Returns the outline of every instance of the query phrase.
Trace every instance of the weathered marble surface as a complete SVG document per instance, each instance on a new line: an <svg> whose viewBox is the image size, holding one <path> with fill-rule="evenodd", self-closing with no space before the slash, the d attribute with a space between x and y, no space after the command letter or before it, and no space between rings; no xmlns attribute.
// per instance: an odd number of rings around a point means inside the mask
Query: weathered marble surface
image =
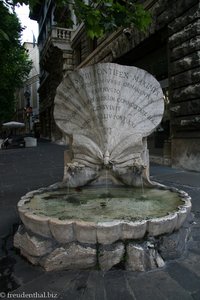
<svg viewBox="0 0 200 300"><path fill-rule="evenodd" d="M43 259L40 263L44 268L47 271L57 270L70 269L83 269L94 268L96 265L96 261L97 257L96 253L96 249L87 245L82 246L81 244L71 243L63 247L57 248L48 256Z"/></svg>
<svg viewBox="0 0 200 300"><path fill-rule="evenodd" d="M168 260L178 258L183 254L186 248L186 243L189 237L189 227L182 227L180 231L176 231L170 234L162 235L155 238L147 236L142 240L133 241L132 239L124 241L120 240L114 243L108 244L95 244L75 242L63 242L59 243L52 239L44 239L41 237L32 233L28 233L22 225L14 238L14 246L20 249L20 253L29 261L33 264L42 266L46 271L75 269L92 269L96 268L105 271L107 271L120 264L122 268L131 271L137 271L141 272L165 266L165 262Z"/></svg>
<svg viewBox="0 0 200 300"><path fill-rule="evenodd" d="M85 183L96 176L93 171L85 170L84 166L97 170L103 167L109 167L117 172L117 175L124 177L124 171L128 167L138 166L140 167L146 165L148 160L147 158L145 138L152 132L161 121L164 109L163 93L159 83L155 78L144 70L133 67L107 63L91 66L75 71L67 75L58 88L55 100L54 117L57 124L62 131L67 135L73 137L72 147L73 155L72 165L69 164L68 177L64 177L71 180L73 186L77 183L72 181L74 177L80 182L77 175L71 176L79 166L80 177L85 179ZM79 165L73 170L74 163Z"/></svg>
<svg viewBox="0 0 200 300"><path fill-rule="evenodd" d="M20 249L21 254L29 260L32 264L42 266L46 271L69 269L76 269L99 268L105 271L110 269L120 263L128 270L135 271L143 271L150 270L164 266L165 260L173 258L180 257L185 248L185 245L188 238L188 232L187 227L179 229L184 223L190 212L191 206L191 199L186 192L171 187L170 190L178 194L183 201L183 205L179 206L177 211L163 217L132 222L127 220L119 220L107 222L87 222L74 219L66 220L60 220L57 218L36 215L27 208L26 203L29 202L34 195L50 191L54 191L67 185L65 183L52 184L49 188L44 188L37 191L30 192L23 196L18 205L19 212L24 225L19 228L14 238L14 246ZM157 183L157 187L168 188Z"/></svg>
<svg viewBox="0 0 200 300"><path fill-rule="evenodd" d="M141 244L133 243L129 243L127 247L127 254L126 269L130 271L145 271L154 269L160 267L164 267L165 263L161 256L159 254L155 247L154 243L148 241Z"/></svg>
<svg viewBox="0 0 200 300"><path fill-rule="evenodd" d="M121 242L117 242L117 243L110 245L106 246L102 245L100 245L99 250L98 260L100 269L104 271L110 270L111 268L122 261L125 253L125 245Z"/></svg>
<svg viewBox="0 0 200 300"><path fill-rule="evenodd" d="M52 240L43 239L42 237L28 234L24 229L24 227L22 226L20 226L15 236L14 237L14 246L21 249L26 252L29 253L31 253L32 256L39 257L46 255L46 254L51 252L53 249L53 244Z"/></svg>
<svg viewBox="0 0 200 300"><path fill-rule="evenodd" d="M151 218L143 220L134 221L124 220L115 220L100 222L92 222L82 221L78 219L59 220L57 217L49 217L42 215L36 215L33 209L32 212L25 204L30 201L34 195L49 191L50 192L66 186L66 183L58 183L47 188L41 189L32 193L28 193L18 202L18 210L23 223L28 230L35 234L45 238L51 238L55 240L59 243L79 242L82 243L95 244L97 243L106 245L111 244L119 240L132 240L143 239L146 234L153 236L159 236L166 233L170 233L178 229L182 226L190 212L191 208L191 197L185 192L174 188L170 188L174 193L177 193L183 202L183 204L179 206L175 212L172 212L165 216L157 218ZM160 188L168 190L169 188L160 184L157 184L157 188Z"/></svg>

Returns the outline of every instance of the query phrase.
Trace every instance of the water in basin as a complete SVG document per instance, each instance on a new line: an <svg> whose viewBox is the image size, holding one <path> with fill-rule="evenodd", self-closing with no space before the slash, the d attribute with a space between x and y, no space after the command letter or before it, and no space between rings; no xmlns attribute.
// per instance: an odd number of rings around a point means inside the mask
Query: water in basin
<svg viewBox="0 0 200 300"><path fill-rule="evenodd" d="M106 192L105 187L99 187L68 188L34 195L32 199L24 205L26 208L30 209L32 213L39 215L43 215L51 217L55 217L61 220L76 219L86 221L97 222L117 220L126 220L133 221L165 216L167 214L177 210L178 206L183 204L183 202L177 193L172 192L168 190L164 190L152 188L145 189L143 194L141 188L119 187L110 187Z"/></svg>

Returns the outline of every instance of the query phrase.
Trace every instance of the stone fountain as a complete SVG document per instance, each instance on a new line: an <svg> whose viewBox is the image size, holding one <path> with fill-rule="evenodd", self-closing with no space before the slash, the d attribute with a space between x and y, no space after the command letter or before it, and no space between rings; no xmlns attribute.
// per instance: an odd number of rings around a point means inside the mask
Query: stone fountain
<svg viewBox="0 0 200 300"><path fill-rule="evenodd" d="M23 224L19 228L14 239L14 244L20 251L32 264L41 265L45 270L78 269L97 268L105 271L117 266L121 266L127 270L142 271L165 266L165 257L164 252L168 252L167 242L173 234L178 234L191 209L190 197L185 192L150 181L149 176L149 160L146 139L159 124L162 118L164 109L164 102L162 90L155 78L144 70L133 67L107 63L103 63L81 69L68 74L58 88L55 100L54 118L58 126L69 139L70 143L70 148L65 154L64 178L62 182L29 193L22 197L18 204L18 210Z"/></svg>

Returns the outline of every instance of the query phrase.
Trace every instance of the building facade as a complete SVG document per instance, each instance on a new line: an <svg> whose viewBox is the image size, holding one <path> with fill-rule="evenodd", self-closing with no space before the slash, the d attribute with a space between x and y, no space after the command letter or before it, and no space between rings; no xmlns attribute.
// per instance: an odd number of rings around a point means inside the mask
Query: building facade
<svg viewBox="0 0 200 300"><path fill-rule="evenodd" d="M96 40L90 40L86 35L83 23L73 28L65 28L64 19L69 15L69 7L63 8L61 12L55 6L54 1L46 0L36 7L30 16L39 22L39 35L38 42L40 54L40 85L39 90L41 107L40 111L42 134L54 140L63 138L55 124L53 117L53 103L57 87L66 73L78 68L102 62L111 62L143 68L155 76L162 86L165 97L165 113L162 123L148 140L151 159L157 162L200 172L200 0L150 0L142 1L146 9L150 11L152 16L152 23L145 34L135 29L124 28Z"/></svg>
<svg viewBox="0 0 200 300"><path fill-rule="evenodd" d="M25 42L23 45L27 52L30 60L32 61L32 67L27 80L24 83L23 87L19 89L16 93L16 109L17 117L18 121L25 123L25 127L26 133L34 132L34 128L35 128L37 123L39 123L39 96L38 92L39 84L39 72L40 74L39 65L39 52L38 47L36 43Z"/></svg>

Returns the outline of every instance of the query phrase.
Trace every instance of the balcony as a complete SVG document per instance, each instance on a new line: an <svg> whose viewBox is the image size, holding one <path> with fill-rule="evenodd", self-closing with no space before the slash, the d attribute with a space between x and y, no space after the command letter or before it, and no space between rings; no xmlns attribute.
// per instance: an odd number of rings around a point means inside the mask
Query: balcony
<svg viewBox="0 0 200 300"><path fill-rule="evenodd" d="M47 38L39 41L40 60L46 60L52 50L52 48L56 47L61 50L64 51L71 51L71 35L73 31L72 29L61 28L57 27L53 27L49 30Z"/></svg>

